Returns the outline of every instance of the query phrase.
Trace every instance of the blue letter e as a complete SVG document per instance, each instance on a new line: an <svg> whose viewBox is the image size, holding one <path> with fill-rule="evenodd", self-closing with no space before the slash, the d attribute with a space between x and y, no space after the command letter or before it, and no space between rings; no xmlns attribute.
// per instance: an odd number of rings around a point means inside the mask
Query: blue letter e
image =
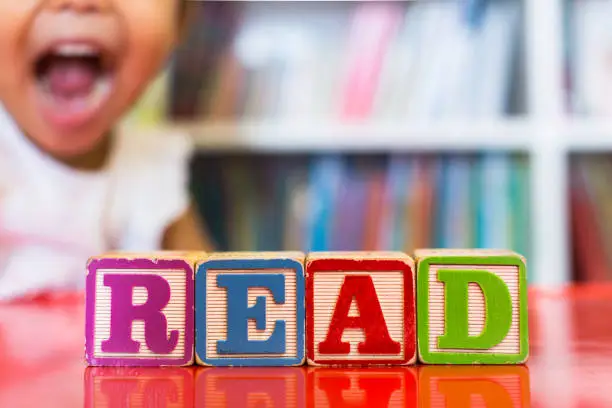
<svg viewBox="0 0 612 408"><path fill-rule="evenodd" d="M256 274L238 275L228 274L217 276L217 286L227 288L227 340L217 342L217 353L222 354L284 354L286 349L285 334L285 321L277 320L272 335L266 340L248 340L248 323L249 319L255 320L257 330L266 330L266 297L262 296L257 297L255 305L248 307L248 288L253 287L260 287L267 288L271 293L275 303L282 305L285 301L285 276L281 274Z"/></svg>

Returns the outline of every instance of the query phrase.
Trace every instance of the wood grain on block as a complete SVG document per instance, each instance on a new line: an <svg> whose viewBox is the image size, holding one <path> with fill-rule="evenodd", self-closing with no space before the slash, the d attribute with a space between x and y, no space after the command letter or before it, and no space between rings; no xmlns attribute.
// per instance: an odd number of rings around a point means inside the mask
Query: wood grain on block
<svg viewBox="0 0 612 408"><path fill-rule="evenodd" d="M425 366L421 369L419 381L421 407L443 408L451 406L458 406L467 402L470 407L486 408L491 406L514 408L529 406L530 401L529 394L529 377L528 370L522 366L488 366L470 367L448 366L443 367L433 366Z"/></svg>
<svg viewBox="0 0 612 408"><path fill-rule="evenodd" d="M151 406L153 397L157 406L172 408L192 407L194 402L194 387L193 370L181 368L148 369L144 368L110 367L88 367L85 374L85 408L111 408L122 406L127 402L130 408L146 408Z"/></svg>
<svg viewBox="0 0 612 408"><path fill-rule="evenodd" d="M248 320L248 339L264 341L271 336L275 327L275 322L279 320L285 321L286 333L286 352L274 356L285 358L297 358L297 307L296 288L297 282L295 270L289 269L260 269L257 273L276 274L281 274L285 276L285 301L282 305L274 302L269 291L265 288L255 287L249 289L247 305L253 307L257 298L261 296L266 297L265 330L258 330L254 320ZM217 286L216 279L219 274L233 274L242 275L253 272L248 270L237 270L233 271L221 270L208 270L206 277L207 303L206 314L206 350L208 358L216 359L225 357L217 352L217 341L227 339L227 290ZM232 358L270 357L265 353L254 353L252 354L233 354Z"/></svg>
<svg viewBox="0 0 612 408"><path fill-rule="evenodd" d="M304 254L297 252L230 252L211 254L206 261L199 264L196 281L196 357L198 364L217 366L291 366L304 364L304 275L303 268Z"/></svg>
<svg viewBox="0 0 612 408"><path fill-rule="evenodd" d="M529 355L527 305L526 263L523 257L511 251L499 250L417 250L417 278L418 286L417 311L418 315L417 324L419 359L426 364L519 364L525 362Z"/></svg>
<svg viewBox="0 0 612 408"><path fill-rule="evenodd" d="M346 354L321 354L318 348L314 347L314 360L318 361L346 359L351 360L387 360L395 358L401 361L405 358L404 331L404 273L400 271L381 271L375 272L350 271L346 272L335 272L315 274L313 280L313 288L315 293L314 304L314 344L319 344L326 339L341 288L347 275L371 277L375 288L389 334L392 340L400 344L400 352L392 357L387 354L362 354L358 352L358 345L365 340L363 328L346 328L342 334L341 341L350 343L350 352ZM359 316L356 302L353 298L349 311L348 316L355 317Z"/></svg>
<svg viewBox="0 0 612 408"><path fill-rule="evenodd" d="M119 257L114 255L92 258L89 263L86 285L86 359L90 365L103 366L150 366L173 365L180 366L193 364L194 355L194 333L193 311L194 289L193 280L195 260L204 254L151 253L146 259L135 254Z"/></svg>
<svg viewBox="0 0 612 408"><path fill-rule="evenodd" d="M416 354L414 264L408 255L398 252L322 252L308 255L306 262L307 351L308 365L401 365L414 363Z"/></svg>
<svg viewBox="0 0 612 408"><path fill-rule="evenodd" d="M169 302L161 311L167 318L168 332L178 330L181 334L173 351L168 354L155 353L147 347L145 332L145 322L141 320L132 321L131 338L140 343L140 351L136 353L103 352L101 348L102 342L110 338L111 318L111 288L104 285L104 277L108 274L121 274L125 270L98 270L96 281L95 337L94 352L97 357L115 357L156 358L163 357L181 359L185 353L185 327L186 317L185 304L187 300L186 285L186 272L182 270L130 270L129 273L135 275L155 275L163 277L168 283L172 294ZM132 300L134 307L147 303L148 293L145 287L134 287Z"/></svg>
<svg viewBox="0 0 612 408"><path fill-rule="evenodd" d="M519 324L519 272L517 266L486 266L476 265L467 267L463 265L431 265L429 277L429 346L431 351L436 352L444 351L484 353L516 354L520 352ZM463 349L454 349L446 350L438 348L438 338L445 333L445 324L444 283L437 280L437 274L440 269L455 270L465 269L490 271L500 277L506 284L510 292L512 303L512 322L510 330L504 340L493 348L485 350ZM470 282L468 290L468 306L469 312L468 319L468 335L475 336L481 334L484 328L486 311L484 295L479 285Z"/></svg>

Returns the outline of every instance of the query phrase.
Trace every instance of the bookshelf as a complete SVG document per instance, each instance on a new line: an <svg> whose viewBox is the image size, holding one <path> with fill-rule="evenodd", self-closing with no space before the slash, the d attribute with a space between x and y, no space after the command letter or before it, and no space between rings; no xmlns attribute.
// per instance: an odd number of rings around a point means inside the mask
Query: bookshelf
<svg viewBox="0 0 612 408"><path fill-rule="evenodd" d="M530 163L532 238L533 254L529 260L529 267L533 272L531 283L553 286L567 284L571 278L569 227L568 190L569 154L576 152L612 150L612 121L604 119L578 118L568 117L566 95L564 87L565 71L564 48L565 22L565 0L522 0L522 39L525 49L523 62L526 112L520 115L489 120L408 121L401 123L379 120L343 123L323 120L299 121L292 120L206 121L167 124L156 128L156 132L178 131L190 134L199 148L207 152L276 153L303 153L336 152L346 153L375 152L470 152L488 150L528 153ZM127 124L125 131L144 131Z"/></svg>

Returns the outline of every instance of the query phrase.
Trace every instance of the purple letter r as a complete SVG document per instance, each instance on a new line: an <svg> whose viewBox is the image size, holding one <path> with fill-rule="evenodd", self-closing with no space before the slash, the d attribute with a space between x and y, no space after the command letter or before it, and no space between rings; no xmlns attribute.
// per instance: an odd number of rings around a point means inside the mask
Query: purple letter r
<svg viewBox="0 0 612 408"><path fill-rule="evenodd" d="M131 339L132 321L139 320L144 320L146 344L151 351L157 354L167 354L174 350L178 342L179 330L173 330L168 339L167 334L168 325L166 317L162 312L170 300L170 287L167 281L162 277L157 275L118 274L104 276L104 285L111 288L111 305L110 338L101 344L101 351L111 353L138 353L140 349L140 343ZM133 287L145 287L148 294L146 302L141 305L133 305Z"/></svg>

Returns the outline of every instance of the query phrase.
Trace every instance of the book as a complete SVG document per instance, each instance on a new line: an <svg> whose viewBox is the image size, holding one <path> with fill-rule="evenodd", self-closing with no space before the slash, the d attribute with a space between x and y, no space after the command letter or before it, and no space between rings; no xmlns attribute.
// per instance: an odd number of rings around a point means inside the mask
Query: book
<svg viewBox="0 0 612 408"><path fill-rule="evenodd" d="M357 119L366 118L371 115L376 92L378 88L383 61L392 40L400 26L403 6L401 3L387 2L360 2L353 11L353 20L351 26L346 53L347 67L343 79L344 86L341 118L346 119Z"/></svg>
<svg viewBox="0 0 612 408"><path fill-rule="evenodd" d="M510 217L510 160L506 153L489 153L482 156L480 164L480 183L481 183L477 224L476 247L481 248L509 248L511 244L509 227Z"/></svg>
<svg viewBox="0 0 612 408"><path fill-rule="evenodd" d="M574 264L577 268L574 278L578 281L599 282L609 280L610 272L606 250L601 236L600 223L597 217L594 205L595 196L589 190L587 178L589 173L582 160L574 164L570 176L570 202L571 226L573 239L573 248Z"/></svg>
<svg viewBox="0 0 612 408"><path fill-rule="evenodd" d="M388 160L386 171L386 176L383 199L383 214L379 227L377 248L400 251L404 248L404 229L410 230L410 210L406 211L407 203L413 194L411 181L414 176L414 158L406 155L392 155Z"/></svg>
<svg viewBox="0 0 612 408"><path fill-rule="evenodd" d="M335 155L326 155L314 159L310 166L309 196L310 212L309 223L307 233L307 239L309 251L323 251L328 249L331 241L331 232L330 225L332 225L335 204L337 199L337 195L342 181L345 163L342 157Z"/></svg>

